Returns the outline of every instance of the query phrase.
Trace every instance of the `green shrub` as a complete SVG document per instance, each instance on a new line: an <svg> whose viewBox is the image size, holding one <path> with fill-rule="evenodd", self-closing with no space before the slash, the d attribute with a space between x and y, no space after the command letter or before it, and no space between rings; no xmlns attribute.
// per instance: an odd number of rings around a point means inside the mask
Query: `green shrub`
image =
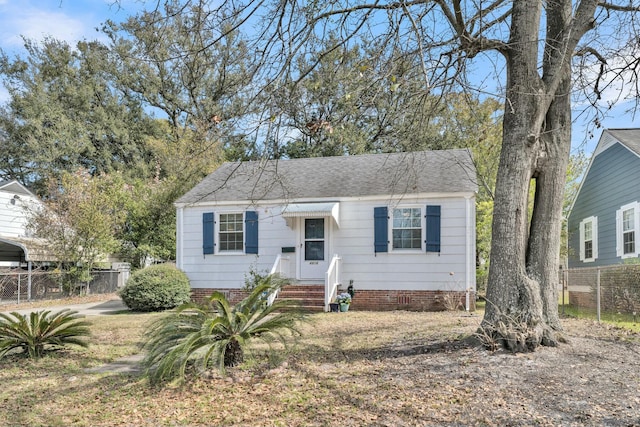
<svg viewBox="0 0 640 427"><path fill-rule="evenodd" d="M132 274L124 288L120 290L119 294L126 306L131 310L147 312L154 311L160 311L174 308L190 301L191 288L187 277L184 272L169 264L161 264L148 267L137 271Z"/></svg>
<svg viewBox="0 0 640 427"><path fill-rule="evenodd" d="M270 306L264 304L264 295L269 295L282 287L282 281L274 280L272 276L268 276L244 299L233 307L221 292L214 292L209 299L207 304L184 304L175 312L154 322L146 333L147 338L145 346L147 353L143 363L146 368L146 374L153 383L176 380L184 381L187 368L195 368L194 373L201 374L213 366L223 373L226 367L235 366L244 361L245 349L251 342L260 340L269 344L276 340L280 340L286 345L286 338L290 333L297 334L296 322L303 319L303 315L291 305L296 304L289 300L277 300Z"/></svg>
<svg viewBox="0 0 640 427"><path fill-rule="evenodd" d="M50 311L39 311L24 315L16 312L8 313L0 313L0 359L13 349L22 349L23 353L32 358L40 358L46 350L55 350L71 343L86 348L88 344L80 338L90 335L89 327L90 323L82 320L83 316L78 315L77 312L66 309L52 315Z"/></svg>

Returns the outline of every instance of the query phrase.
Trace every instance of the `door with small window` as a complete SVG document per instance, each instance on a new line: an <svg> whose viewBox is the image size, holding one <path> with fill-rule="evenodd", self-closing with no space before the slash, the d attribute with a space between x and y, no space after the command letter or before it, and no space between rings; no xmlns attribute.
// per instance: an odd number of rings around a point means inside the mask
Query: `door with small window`
<svg viewBox="0 0 640 427"><path fill-rule="evenodd" d="M300 246L300 279L315 280L323 280L328 267L328 221L324 218L300 218L301 241Z"/></svg>

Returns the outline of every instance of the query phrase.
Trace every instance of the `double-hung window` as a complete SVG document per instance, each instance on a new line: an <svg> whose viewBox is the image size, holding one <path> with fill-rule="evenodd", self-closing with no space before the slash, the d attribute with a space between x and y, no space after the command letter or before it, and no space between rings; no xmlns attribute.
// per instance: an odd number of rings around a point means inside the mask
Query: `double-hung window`
<svg viewBox="0 0 640 427"><path fill-rule="evenodd" d="M580 222L580 260L584 262L593 262L598 256L598 238L597 217L592 216L584 219Z"/></svg>
<svg viewBox="0 0 640 427"><path fill-rule="evenodd" d="M637 240L640 230L640 205L637 201L623 206L616 212L616 228L617 256L622 258L637 257L640 252Z"/></svg>
<svg viewBox="0 0 640 427"><path fill-rule="evenodd" d="M420 251L441 253L441 205L427 205L423 207L413 206L399 206L391 208L384 206L374 208L374 253L383 253L391 251L406 252L413 252Z"/></svg>
<svg viewBox="0 0 640 427"><path fill-rule="evenodd" d="M241 251L243 250L243 238L244 234L243 227L243 213L221 213L219 217L219 236L220 252Z"/></svg>
<svg viewBox="0 0 640 427"><path fill-rule="evenodd" d="M409 208L393 208L392 246L394 250L405 249L422 249L422 219L421 208L417 207Z"/></svg>
<svg viewBox="0 0 640 427"><path fill-rule="evenodd" d="M203 254L235 253L258 254L258 213L255 211L247 211L243 212L224 212L220 213L208 212L203 213L202 220L202 230Z"/></svg>
<svg viewBox="0 0 640 427"><path fill-rule="evenodd" d="M622 218L623 228L622 232L623 248L623 254L629 254L635 252L635 232L634 209L627 209L622 212Z"/></svg>

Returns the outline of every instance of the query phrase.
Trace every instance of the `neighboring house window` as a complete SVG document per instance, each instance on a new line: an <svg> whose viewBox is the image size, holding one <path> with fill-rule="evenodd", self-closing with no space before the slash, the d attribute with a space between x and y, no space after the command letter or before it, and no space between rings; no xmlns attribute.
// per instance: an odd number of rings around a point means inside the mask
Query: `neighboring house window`
<svg viewBox="0 0 640 427"><path fill-rule="evenodd" d="M635 253L635 232L634 209L627 209L622 212L623 232L623 254Z"/></svg>
<svg viewBox="0 0 640 427"><path fill-rule="evenodd" d="M437 205L427 205L424 211L419 207L398 207L390 210L386 207L374 207L374 253L388 252L390 243L393 250L418 250L423 249L427 252L440 252L441 242L441 207Z"/></svg>
<svg viewBox="0 0 640 427"><path fill-rule="evenodd" d="M422 221L421 208L394 208L393 213L392 242L394 250L399 249L422 249Z"/></svg>
<svg viewBox="0 0 640 427"><path fill-rule="evenodd" d="M249 254L258 254L258 214L254 211L247 211L243 213L221 213L216 216L213 212L209 212L203 213L203 226L202 228L203 254L211 254L225 252L243 252Z"/></svg>
<svg viewBox="0 0 640 427"><path fill-rule="evenodd" d="M624 258L637 257L639 252L638 250L637 237L640 230L640 205L637 201L621 207L616 213L616 226L617 256Z"/></svg>
<svg viewBox="0 0 640 427"><path fill-rule="evenodd" d="M592 216L581 221L580 226L580 260L584 262L593 262L598 256L598 240L597 221L597 217Z"/></svg>

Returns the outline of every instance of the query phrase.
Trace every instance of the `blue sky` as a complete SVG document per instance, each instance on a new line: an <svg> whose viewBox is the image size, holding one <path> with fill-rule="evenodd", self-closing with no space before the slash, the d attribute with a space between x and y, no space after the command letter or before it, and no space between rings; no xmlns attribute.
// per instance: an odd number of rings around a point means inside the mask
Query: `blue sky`
<svg viewBox="0 0 640 427"><path fill-rule="evenodd" d="M37 41L49 36L66 41L73 45L77 40L103 38L95 29L108 18L119 22L144 7L145 0L121 0L117 3L113 0L0 0L0 48L10 55L22 52L22 35ZM634 119L632 114L624 112L632 105L628 102L609 111L608 116L602 122L603 128L617 128L640 127L640 113ZM592 152L602 131L596 130L593 138L585 140L588 125L579 117L574 117L573 136L573 144L575 149L583 148L588 155ZM6 91L0 87L0 103L6 99ZM153 6L157 2L146 0Z"/></svg>
<svg viewBox="0 0 640 427"><path fill-rule="evenodd" d="M142 2L138 0L120 0L119 5L113 0L0 0L0 47L7 52L19 51L23 45L21 35L36 40L49 36L66 41L72 44L83 38L94 39L100 36L96 29L103 22L107 19L120 21L141 8Z"/></svg>

